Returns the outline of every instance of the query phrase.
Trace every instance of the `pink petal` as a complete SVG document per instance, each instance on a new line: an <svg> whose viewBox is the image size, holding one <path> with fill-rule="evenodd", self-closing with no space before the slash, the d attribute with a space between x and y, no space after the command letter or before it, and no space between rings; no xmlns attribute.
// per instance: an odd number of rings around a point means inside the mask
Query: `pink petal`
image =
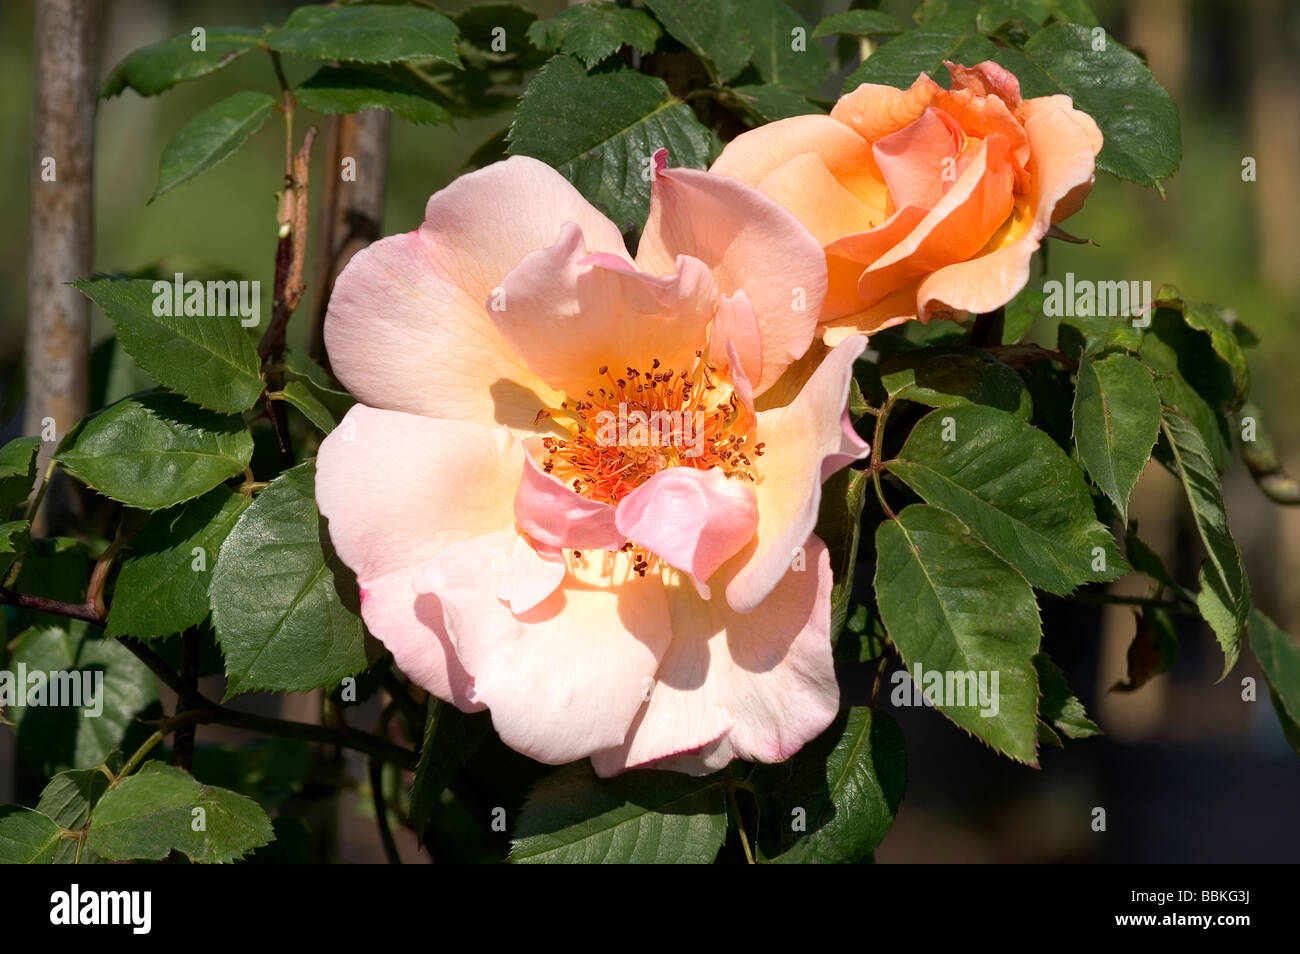
<svg viewBox="0 0 1300 954"><path fill-rule="evenodd" d="M827 547L814 536L804 541L808 561L804 569L788 571L753 614L739 615L721 600L703 601L689 585L668 588L673 627L672 643L659 668L650 696L623 744L597 753L591 761L599 774L608 776L639 765L675 769L698 774L722 768L733 758L765 762L782 762L823 731L838 712L839 696L829 639L831 574Z"/></svg>
<svg viewBox="0 0 1300 954"><path fill-rule="evenodd" d="M510 538L508 532L455 545L427 564L415 586L437 594L456 653L473 676L475 700L490 707L495 728L505 744L543 763L561 764L622 743L670 640L667 602L660 578L633 574L627 554L590 554L573 568L562 587L524 614L512 614L497 597L501 573L490 570L490 555ZM606 561L614 566L610 576L599 573Z"/></svg>
<svg viewBox="0 0 1300 954"><path fill-rule="evenodd" d="M721 469L699 470L685 465L658 472L619 503L616 518L619 532L627 539L646 548L671 565L692 575L701 583L708 581L724 562L737 553L753 536L759 520L754 491L741 479L729 479Z"/></svg>
<svg viewBox="0 0 1300 954"><path fill-rule="evenodd" d="M439 697L468 709L468 678L452 651L442 628L440 610L411 591L411 578L417 568L452 543L512 524L513 516L509 503L523 454L519 445L504 429L463 422L438 420L357 404L321 445L317 460L316 498L335 552L356 574L362 595L361 611L368 628L394 655L400 668L415 682Z"/></svg>
<svg viewBox="0 0 1300 954"><path fill-rule="evenodd" d="M732 178L690 169L677 168L660 171L654 181L650 214L637 253L638 267L656 274L670 274L679 255L701 260L711 269L720 291L726 295L744 289L761 329L763 369L753 384L759 394L777 379L786 366L803 354L811 341L826 292L825 260L820 244L796 218L772 200Z"/></svg>
<svg viewBox="0 0 1300 954"><path fill-rule="evenodd" d="M664 367L679 370L690 366L706 339L706 326L713 316L717 292L708 268L698 260L683 256L674 263L672 276L660 277L641 273L621 261L618 268L605 256L590 256L581 231L572 223L564 225L556 244L528 255L500 282L504 293L501 309L489 312L504 337L543 381L574 398L610 382L598 369L608 367L619 377L628 366L647 373L656 357Z"/></svg>
<svg viewBox="0 0 1300 954"><path fill-rule="evenodd" d="M557 396L508 347L482 306L505 275L528 253L554 244L564 222L577 223L592 250L628 258L620 233L559 174L534 158L515 157L461 177L429 199L424 224L415 232L387 237L356 254L334 284L325 325L325 337L333 371L362 403L437 417L503 424L532 431L537 410L555 402Z"/></svg>
<svg viewBox="0 0 1300 954"><path fill-rule="evenodd" d="M751 380L761 374L762 366L763 343L760 328L752 307L744 291L739 290L732 294L723 296L719 299L710 337L709 361L717 367L731 367L727 348L734 348L737 366L744 372L747 379Z"/></svg>
<svg viewBox="0 0 1300 954"><path fill-rule="evenodd" d="M854 363L866 347L866 339L860 335L849 338L832 349L791 404L759 412L756 439L766 445L758 464L758 478L755 489L759 513L758 531L745 563L726 587L726 600L736 612L749 613L758 607L784 577L816 523L821 496L821 485L831 473L868 455L870 446L855 434L848 420L846 407Z"/></svg>
<svg viewBox="0 0 1300 954"><path fill-rule="evenodd" d="M531 454L524 456L522 475L514 499L514 514L520 528L535 540L552 547L616 550L627 540L615 526L615 508L608 504L584 498L538 467Z"/></svg>
<svg viewBox="0 0 1300 954"><path fill-rule="evenodd" d="M557 548L535 543L521 534L516 540L513 551L506 565L497 593L498 599L510 605L511 611L517 615L525 613L543 601L561 585L566 572L566 565L561 551Z"/></svg>

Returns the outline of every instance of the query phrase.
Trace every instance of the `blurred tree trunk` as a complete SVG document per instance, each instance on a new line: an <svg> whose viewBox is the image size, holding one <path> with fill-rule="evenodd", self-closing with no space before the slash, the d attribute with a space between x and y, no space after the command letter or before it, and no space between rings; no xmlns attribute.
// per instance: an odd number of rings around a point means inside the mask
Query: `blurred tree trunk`
<svg viewBox="0 0 1300 954"><path fill-rule="evenodd" d="M1248 33L1251 69L1248 147L1243 151L1256 159L1256 181L1248 185L1255 203L1261 277L1276 287L1289 292L1300 290L1300 270L1296 269L1297 249L1300 245L1300 225L1295 214L1300 207L1300 189L1295 176L1297 158L1300 154L1300 78L1295 70L1297 17L1293 4L1279 0L1258 0L1247 5L1249 24Z"/></svg>
<svg viewBox="0 0 1300 954"><path fill-rule="evenodd" d="M101 3L97 0L43 0L36 4L35 19L31 192L32 196L27 277L26 390L24 433L49 437L40 448L41 471L58 442L86 412L89 386L89 301L66 283L89 275L93 260L93 151ZM41 519L58 521L74 499L70 484L51 486Z"/></svg>
<svg viewBox="0 0 1300 954"><path fill-rule="evenodd" d="M358 113L332 117L328 125L322 181L322 199L314 293L315 308L310 339L311 356L328 369L329 365L323 337L323 325L330 294L337 276L355 253L380 237L386 190L386 174L390 121L388 111L368 110Z"/></svg>

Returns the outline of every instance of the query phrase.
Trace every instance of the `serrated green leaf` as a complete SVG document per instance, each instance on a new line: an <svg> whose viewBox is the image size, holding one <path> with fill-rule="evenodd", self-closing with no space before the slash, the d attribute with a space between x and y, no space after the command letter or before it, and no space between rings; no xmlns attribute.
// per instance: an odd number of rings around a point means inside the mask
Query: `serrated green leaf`
<svg viewBox="0 0 1300 954"><path fill-rule="evenodd" d="M222 545L209 588L213 623L227 663L227 698L248 690L293 691L333 687L343 678L366 669L362 622L338 591L341 584L355 607L355 581L339 563L321 525L314 498L315 464L313 459L284 472L262 491L242 514Z"/></svg>
<svg viewBox="0 0 1300 954"><path fill-rule="evenodd" d="M1035 597L1027 581L973 537L958 520L935 507L913 504L877 528L876 594L882 620L913 677L921 666L921 688L951 720L1005 754L1025 763L1036 764L1038 677L1032 660L1039 647L1041 628ZM950 674L965 698L931 698L927 681L929 673L940 673L947 684ZM983 679L996 704L985 707L965 693L974 688L966 674ZM996 672L998 681L995 692L992 681Z"/></svg>
<svg viewBox="0 0 1300 954"><path fill-rule="evenodd" d="M1228 367L1215 355L1209 338L1189 326L1178 311L1167 308L1158 308L1143 335L1139 357L1156 373L1156 384L1163 404L1174 410L1194 424L1208 448L1217 471L1223 473L1231 459L1231 441L1229 423L1224 413L1234 400L1235 390ZM1157 458L1165 462L1167 458L1158 453Z"/></svg>
<svg viewBox="0 0 1300 954"><path fill-rule="evenodd" d="M743 4L737 0L646 0L646 5L654 14L667 32L699 57L719 82L727 82L743 70L749 60L752 51Z"/></svg>
<svg viewBox="0 0 1300 954"><path fill-rule="evenodd" d="M42 792L36 808L62 828L75 831L84 827L94 807L109 785L109 777L101 767L64 771L54 776ZM83 864L102 863L103 859L83 847L78 857L79 839L61 839L56 846L51 862L58 864Z"/></svg>
<svg viewBox="0 0 1300 954"><path fill-rule="evenodd" d="M4 575L27 546L30 534L30 522L26 520L18 520L0 524L0 578Z"/></svg>
<svg viewBox="0 0 1300 954"><path fill-rule="evenodd" d="M643 11L619 7L609 2L594 2L570 6L554 17L533 23L527 30L528 39L541 49L578 56L590 69L616 52L624 45L629 45L645 53L651 53L661 34L659 24Z"/></svg>
<svg viewBox="0 0 1300 954"><path fill-rule="evenodd" d="M258 28L230 27L204 28L201 51L194 48L199 39L191 31L135 50L116 66L106 80L100 94L104 98L114 97L129 87L144 96L156 95L181 82L198 78L223 68L262 43L265 30Z"/></svg>
<svg viewBox="0 0 1300 954"><path fill-rule="evenodd" d="M16 805L0 805L0 864L46 864L52 862L59 842L63 837L63 829L42 813Z"/></svg>
<svg viewBox="0 0 1300 954"><path fill-rule="evenodd" d="M115 327L119 344L154 380L207 409L225 413L240 413L253 405L262 391L260 365L255 342L240 322L235 282L211 283L213 313L208 315L206 288L202 315L172 314L157 315L154 302L166 298L166 311L175 311L173 282L101 276L72 283L99 306Z"/></svg>
<svg viewBox="0 0 1300 954"><path fill-rule="evenodd" d="M892 398L909 400L932 407L954 407L978 404L993 407L1027 421L1032 417L1032 400L1019 375L1009 366L994 358L982 349L958 345L942 345L910 351L887 359L881 366L882 384Z"/></svg>
<svg viewBox="0 0 1300 954"><path fill-rule="evenodd" d="M632 771L611 779L598 778L587 761L566 765L538 782L526 800L513 836L510 860L515 863L712 863L725 838L727 823L723 781L719 775L697 778L670 772Z"/></svg>
<svg viewBox="0 0 1300 954"><path fill-rule="evenodd" d="M83 768L100 764L113 751L123 747L126 740L147 737L148 729L138 721L148 715L158 702L157 682L150 670L117 641L93 637L85 623L75 622L68 630L57 626L32 627L19 636L7 669L17 677L20 665L28 677L27 706L12 705L7 712L17 726L18 749L25 759L48 775L71 768ZM35 673L45 674L43 698L32 696L32 680ZM56 690L62 701L81 705L51 705ZM49 673L57 673L57 684L50 681Z"/></svg>
<svg viewBox="0 0 1300 954"><path fill-rule="evenodd" d="M134 538L129 556L123 563L114 590L106 628L109 636L131 635L144 639L178 633L201 623L208 616L208 583L222 542L253 498L220 486L187 504L153 513Z"/></svg>
<svg viewBox="0 0 1300 954"><path fill-rule="evenodd" d="M904 89L909 88L923 71L939 82L945 82L948 74L943 62L948 61L969 65L993 58L998 48L977 30L973 16L955 15L941 15L916 28L908 30L883 45L862 63L844 82L843 92L847 93L864 83L884 84Z"/></svg>
<svg viewBox="0 0 1300 954"><path fill-rule="evenodd" d="M882 711L860 707L841 714L824 733L785 764L763 767L754 781L769 783L773 794L773 817L764 824L775 826L778 834L775 863L853 863L875 850L893 825L906 783L906 755L903 734L892 718Z"/></svg>
<svg viewBox="0 0 1300 954"><path fill-rule="evenodd" d="M262 738L243 745L200 745L195 748L191 770L195 778L206 784L228 789L254 799L268 810L283 803L302 790L313 761L312 748L303 740L283 738Z"/></svg>
<svg viewBox="0 0 1300 954"><path fill-rule="evenodd" d="M907 25L896 17L882 11L870 9L851 9L846 11L832 14L820 21L812 33L813 39L835 34L857 36L892 36L903 32Z"/></svg>
<svg viewBox="0 0 1300 954"><path fill-rule="evenodd" d="M262 127L275 104L274 98L262 92L241 91L203 110L183 125L166 144L160 163L158 182L150 203L176 186L214 167L234 153L247 139Z"/></svg>
<svg viewBox="0 0 1300 954"><path fill-rule="evenodd" d="M821 108L797 92L778 85L770 84L750 84L730 88L741 104L760 124L800 115L825 112Z"/></svg>
<svg viewBox="0 0 1300 954"><path fill-rule="evenodd" d="M22 437L9 441L0 448L0 522L4 521L11 515L15 508L29 497L36 481L36 461L41 442L40 437Z"/></svg>
<svg viewBox="0 0 1300 954"><path fill-rule="evenodd" d="M310 422L327 435L342 419L347 412L356 402L350 394L334 388L328 374L307 355L295 349L287 349L284 356L284 367L289 379L283 390L283 397L307 417Z"/></svg>
<svg viewBox="0 0 1300 954"><path fill-rule="evenodd" d="M174 849L197 863L226 863L237 859L274 838L270 821L255 801L227 790L203 785L183 770L152 760L131 776L103 795L95 809L86 843L87 848L110 860L163 859Z"/></svg>
<svg viewBox="0 0 1300 954"><path fill-rule="evenodd" d="M1087 738L1101 733L1100 728L1086 716L1085 708L1070 688L1061 669L1045 653L1038 653L1033 660L1038 675L1040 695L1038 712L1040 718L1056 731L1072 739Z"/></svg>
<svg viewBox="0 0 1300 954"><path fill-rule="evenodd" d="M807 92L816 92L826 78L829 70L829 61L824 48L820 44L810 41L808 24L802 16L782 0L747 0L742 7L749 27L752 52L750 60L764 82Z"/></svg>
<svg viewBox="0 0 1300 954"><path fill-rule="evenodd" d="M450 19L426 7L374 4L337 6L314 5L297 7L283 26L270 32L266 42L272 50L313 59L379 63L413 60L438 60L452 64L460 64L456 49L457 28Z"/></svg>
<svg viewBox="0 0 1300 954"><path fill-rule="evenodd" d="M1073 417L1075 443L1084 466L1093 481L1117 507L1122 523L1126 524L1129 497L1151 455L1152 448L1159 434L1161 418L1160 398L1150 372L1136 359L1123 355L1113 355L1100 360L1088 356L1080 361Z"/></svg>
<svg viewBox="0 0 1300 954"><path fill-rule="evenodd" d="M418 124L451 124L452 117L446 108L417 89L384 74L355 67L341 67L325 66L296 89L297 101L307 108L328 115L353 113L368 109L381 109L389 111L403 119Z"/></svg>
<svg viewBox="0 0 1300 954"><path fill-rule="evenodd" d="M1086 582L1114 580L1129 570L1109 532L1097 520L1083 474L1048 435L1013 416L987 406L973 405L933 411L915 426L895 461L888 462L888 468L928 501L957 517L974 535L1036 587L1061 595Z"/></svg>
<svg viewBox="0 0 1300 954"><path fill-rule="evenodd" d="M490 731L490 716L486 713L466 713L430 695L427 706L427 715L421 753L410 791L409 818L417 833L422 837L439 797L461 765L472 755Z"/></svg>
<svg viewBox="0 0 1300 954"><path fill-rule="evenodd" d="M1177 106L1143 61L1108 34L1094 36L1094 30L1074 23L1054 23L1034 34L1019 51L1000 47L993 58L1018 75L1023 96L1028 98L1063 93L1071 97L1075 107L1091 115L1103 132L1104 144L1096 160L1098 169L1140 184L1154 186L1177 170L1181 159L1181 133Z"/></svg>
<svg viewBox="0 0 1300 954"><path fill-rule="evenodd" d="M124 399L89 419L56 456L67 471L102 494L130 506L151 510L166 508L201 495L227 479L243 472L252 456L253 438L239 416L222 415L197 408L173 394L151 393Z"/></svg>
<svg viewBox="0 0 1300 954"><path fill-rule="evenodd" d="M643 224L649 209L651 158L659 148L668 149L670 165L703 168L709 163L710 134L687 105L671 96L664 81L628 69L588 76L578 60L561 54L551 59L525 91L510 136L510 154L533 156L553 166L620 227Z"/></svg>
<svg viewBox="0 0 1300 954"><path fill-rule="evenodd" d="M1190 506L1195 524L1209 556L1200 573L1201 590L1197 602L1202 615L1214 630L1225 657L1224 676L1235 665L1240 649L1240 642L1246 631L1250 607L1250 589L1240 554L1229 530L1219 477L1208 449L1194 425L1176 413L1165 411L1162 425Z"/></svg>
<svg viewBox="0 0 1300 954"><path fill-rule="evenodd" d="M1233 410L1248 399L1250 388L1250 372L1243 348L1243 344L1236 331L1236 318L1233 311L1202 302L1184 300L1174 286L1165 285L1157 291L1156 299L1160 305L1180 310L1184 320L1189 327L1208 335L1212 349L1230 371L1236 394Z"/></svg>

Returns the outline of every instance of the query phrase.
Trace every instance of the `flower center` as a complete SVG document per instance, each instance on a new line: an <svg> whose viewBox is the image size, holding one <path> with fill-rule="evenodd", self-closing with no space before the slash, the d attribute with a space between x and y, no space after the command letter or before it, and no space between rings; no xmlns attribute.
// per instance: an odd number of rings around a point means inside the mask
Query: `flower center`
<svg viewBox="0 0 1300 954"><path fill-rule="evenodd" d="M569 432L568 438L546 437L541 441L546 453L539 465L585 498L613 505L657 473L670 467L721 468L727 476L754 481L754 459L762 455L763 444L749 445L753 435L753 415L743 406L730 381L697 350L692 368L680 370L664 369L657 357L646 371L627 366L624 376L615 376L607 366L596 370L609 384L587 391L585 396L539 412L538 421L549 418Z"/></svg>

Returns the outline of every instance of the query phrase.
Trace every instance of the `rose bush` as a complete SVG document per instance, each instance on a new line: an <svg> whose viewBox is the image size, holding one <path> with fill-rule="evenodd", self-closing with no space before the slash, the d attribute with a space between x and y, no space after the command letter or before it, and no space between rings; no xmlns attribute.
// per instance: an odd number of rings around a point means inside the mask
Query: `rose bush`
<svg viewBox="0 0 1300 954"><path fill-rule="evenodd" d="M825 249L830 285L822 317L824 340L830 345L855 332L873 332L907 320L988 312L1006 303L1027 284L1031 257L1052 225L1077 212L1094 181L1094 159L1104 140L1094 120L1063 94L1022 99L1016 76L992 61L969 67L948 63L953 89L946 90L922 73L908 90L866 83L839 99L829 116L809 115L779 120L740 135L725 148L711 170L751 184L793 212L817 237Z"/></svg>
<svg viewBox="0 0 1300 954"><path fill-rule="evenodd" d="M554 170L530 158L516 157L463 177L431 198L419 230L381 240L354 257L334 288L324 330L335 372L360 402L320 447L316 496L338 554L358 575L363 619L411 679L466 711L487 707L504 742L540 761L559 764L589 755L603 775L650 763L704 773L736 758L780 762L824 729L839 708L829 633L831 573L826 547L813 535L823 479L868 451L847 420L845 401L861 338L835 348L788 405L755 412L754 402L811 343L826 281L821 249L804 228L771 200L730 178L666 167L659 152L649 220L633 260L615 227Z"/></svg>

